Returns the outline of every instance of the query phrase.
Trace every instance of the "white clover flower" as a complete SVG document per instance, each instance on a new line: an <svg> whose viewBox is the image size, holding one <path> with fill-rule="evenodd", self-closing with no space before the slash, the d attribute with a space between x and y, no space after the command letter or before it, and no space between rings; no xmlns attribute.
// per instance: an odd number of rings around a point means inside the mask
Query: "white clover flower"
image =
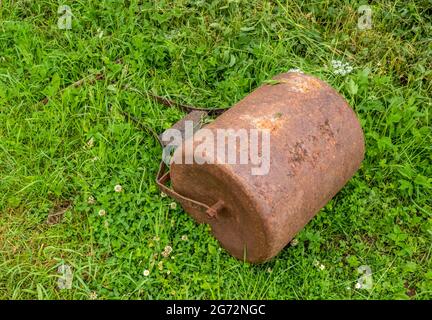
<svg viewBox="0 0 432 320"><path fill-rule="evenodd" d="M177 208L177 203L173 202L171 203L170 204L170 208L174 210Z"/></svg>
<svg viewBox="0 0 432 320"><path fill-rule="evenodd" d="M162 199L163 198L167 197L167 195L163 192L162 191L160 195Z"/></svg>
<svg viewBox="0 0 432 320"><path fill-rule="evenodd" d="M123 189L121 185L117 185L114 187L114 191L118 193L123 191Z"/></svg>
<svg viewBox="0 0 432 320"><path fill-rule="evenodd" d="M292 245L293 247L298 245L299 241L297 239L293 239L290 243L291 247Z"/></svg>
<svg viewBox="0 0 432 320"><path fill-rule="evenodd" d="M361 283L356 283L355 286L356 289L361 289L362 287Z"/></svg>
<svg viewBox="0 0 432 320"><path fill-rule="evenodd" d="M168 245L163 249L165 250L161 253L163 257L167 258L171 253L172 251L172 247Z"/></svg>
<svg viewBox="0 0 432 320"><path fill-rule="evenodd" d="M96 300L98 297L97 293L94 291L92 291L89 295L89 299L92 300Z"/></svg>
<svg viewBox="0 0 432 320"><path fill-rule="evenodd" d="M86 144L88 148L92 148L94 145L94 138L93 137L86 143L88 144Z"/></svg>
<svg viewBox="0 0 432 320"><path fill-rule="evenodd" d="M321 264L320 263L319 268L320 270L324 270L325 269L325 265Z"/></svg>
<svg viewBox="0 0 432 320"><path fill-rule="evenodd" d="M186 241L188 240L188 236L187 235L183 235L181 238L181 240Z"/></svg>
<svg viewBox="0 0 432 320"><path fill-rule="evenodd" d="M106 211L104 209L100 209L98 213L100 217L101 216L105 216L106 215Z"/></svg>
<svg viewBox="0 0 432 320"><path fill-rule="evenodd" d="M89 196L87 202L89 205L94 205L96 202L95 198L93 196Z"/></svg>
<svg viewBox="0 0 432 320"><path fill-rule="evenodd" d="M149 277L150 271L146 269L145 271L144 269L143 275L147 277L148 275Z"/></svg>

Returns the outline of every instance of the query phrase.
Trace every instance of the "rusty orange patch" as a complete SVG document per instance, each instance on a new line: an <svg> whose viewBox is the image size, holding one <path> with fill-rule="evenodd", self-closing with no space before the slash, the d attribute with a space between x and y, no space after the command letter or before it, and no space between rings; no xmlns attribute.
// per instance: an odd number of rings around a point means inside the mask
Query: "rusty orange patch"
<svg viewBox="0 0 432 320"><path fill-rule="evenodd" d="M306 93L319 88L323 85L317 80L312 78L298 77L291 77L281 80L280 81L279 79L280 83L288 84L287 88L288 90L289 91L302 93Z"/></svg>
<svg viewBox="0 0 432 320"><path fill-rule="evenodd" d="M281 128L282 126L282 121L279 116L279 118L264 118L254 119L253 122L255 126L259 129L264 130L266 129L272 132Z"/></svg>

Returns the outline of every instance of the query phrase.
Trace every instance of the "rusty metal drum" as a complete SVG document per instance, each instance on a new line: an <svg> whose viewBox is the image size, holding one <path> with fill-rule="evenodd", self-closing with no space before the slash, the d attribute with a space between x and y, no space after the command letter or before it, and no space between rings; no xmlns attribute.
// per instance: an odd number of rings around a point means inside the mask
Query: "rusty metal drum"
<svg viewBox="0 0 432 320"><path fill-rule="evenodd" d="M175 151L169 173L163 167L159 176L161 189L179 201L185 210L199 223L208 223L222 247L236 258L255 263L267 261L279 253L291 240L347 182L358 169L364 156L364 138L360 124L354 112L341 95L326 83L312 76L297 72L289 72L274 77L272 82L261 86L214 120L199 130ZM196 159L196 147L210 142L200 138L202 130L215 133L220 129L266 130L270 133L269 148L269 168L267 173L258 175L251 174L251 163L225 163L217 160L210 163L203 161L209 155L203 152L201 162ZM191 164L184 161L192 153L195 157ZM165 185L170 178L172 182L172 188ZM185 148L188 140L193 147Z"/></svg>

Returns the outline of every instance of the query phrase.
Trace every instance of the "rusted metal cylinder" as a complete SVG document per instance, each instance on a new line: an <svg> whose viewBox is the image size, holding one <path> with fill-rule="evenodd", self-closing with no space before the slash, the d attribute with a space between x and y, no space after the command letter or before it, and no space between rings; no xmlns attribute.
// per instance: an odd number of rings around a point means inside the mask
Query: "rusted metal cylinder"
<svg viewBox="0 0 432 320"><path fill-rule="evenodd" d="M268 174L251 175L251 164L198 163L195 158L193 164L185 164L183 160L201 144L209 142L200 139L201 128L192 137L193 148L186 148L185 144L175 151L169 174L172 181L172 196L180 201L185 210L197 221L210 224L214 235L225 249L235 257L254 263L267 261L285 247L291 240L346 183L358 169L364 156L364 139L362 130L356 115L340 94L324 82L314 77L296 72L276 75L274 83L261 86L205 127L216 134L218 129L248 129L268 130L270 134L270 153Z"/></svg>

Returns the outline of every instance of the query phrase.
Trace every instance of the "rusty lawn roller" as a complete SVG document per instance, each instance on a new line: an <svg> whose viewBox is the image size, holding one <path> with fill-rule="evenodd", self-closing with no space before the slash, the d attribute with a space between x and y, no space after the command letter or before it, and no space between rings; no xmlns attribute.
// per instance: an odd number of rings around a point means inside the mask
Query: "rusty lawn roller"
<svg viewBox="0 0 432 320"><path fill-rule="evenodd" d="M346 183L358 169L364 156L364 136L357 117L342 96L326 83L314 77L297 72L290 72L275 76L274 83L263 85L186 140L175 151L169 172L165 172L165 167L162 163L157 182L162 191L179 201L184 209L198 222L211 224L212 232L226 250L237 258L255 263L269 260L287 245L291 240ZM198 146L210 142L199 138L205 128L216 134L218 129L266 129L270 134L270 153L268 173L261 175L251 175L251 164L225 163L201 163L194 158L193 164L186 164L184 160L194 152ZM185 148L188 141L192 143L193 148ZM171 179L172 189L166 184ZM201 161L209 155L203 153Z"/></svg>

